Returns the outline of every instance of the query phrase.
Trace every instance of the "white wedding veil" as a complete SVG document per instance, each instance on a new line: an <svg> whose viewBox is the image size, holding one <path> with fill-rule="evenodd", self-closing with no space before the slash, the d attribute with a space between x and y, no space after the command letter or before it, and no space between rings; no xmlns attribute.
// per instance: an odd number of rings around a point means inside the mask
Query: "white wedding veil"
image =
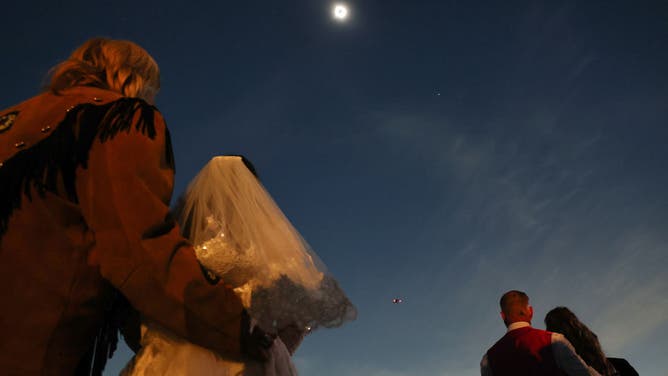
<svg viewBox="0 0 668 376"><path fill-rule="evenodd" d="M319 326L332 327L337 326L356 317L356 310L335 281L327 272L324 265L285 216L255 175L252 166L245 158L238 156L220 156L212 159L192 181L177 206L176 215L184 234L195 246L197 256L202 265L222 278L225 283L236 287L251 315L264 330L279 330L284 326L297 325L311 330Z"/></svg>

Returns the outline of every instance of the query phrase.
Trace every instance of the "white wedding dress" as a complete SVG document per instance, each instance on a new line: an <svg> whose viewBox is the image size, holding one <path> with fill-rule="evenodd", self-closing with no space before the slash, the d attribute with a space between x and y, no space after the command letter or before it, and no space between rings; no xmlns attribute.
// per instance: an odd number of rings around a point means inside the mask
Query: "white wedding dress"
<svg viewBox="0 0 668 376"><path fill-rule="evenodd" d="M212 159L191 182L176 211L177 218L185 235L194 243L198 259L203 266L218 276L227 284L233 286L257 326L269 333L277 333L288 326L302 328L305 335L319 327L335 327L356 318L356 311L336 282L326 271L324 266L284 215L256 177L249 163L240 156L225 156ZM269 350L271 356L267 362L237 362L224 359L209 350L190 343L154 323L144 322L142 326L141 349L121 374L125 376L183 375L248 376L292 376L298 375L285 345L278 337Z"/></svg>
<svg viewBox="0 0 668 376"><path fill-rule="evenodd" d="M270 356L267 362L250 361L244 362L237 362L224 359L213 352L199 346L192 344L154 324L143 324L142 329L142 349L123 371L120 376L132 375L155 376L175 376L192 375L227 376L296 376L297 372L291 360L289 352L283 343L278 337L270 349Z"/></svg>

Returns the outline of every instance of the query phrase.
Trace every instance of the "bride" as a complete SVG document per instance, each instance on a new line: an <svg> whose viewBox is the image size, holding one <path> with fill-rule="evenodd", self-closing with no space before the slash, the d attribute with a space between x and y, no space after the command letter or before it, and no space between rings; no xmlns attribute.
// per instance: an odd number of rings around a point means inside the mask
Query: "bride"
<svg viewBox="0 0 668 376"><path fill-rule="evenodd" d="M356 311L337 283L327 272L325 267L285 216L258 180L253 167L245 158L238 156L214 157L191 182L184 196L180 199L175 212L183 233L195 246L197 257L211 278L218 278L234 288L252 318L253 325L276 338L269 346L267 362L251 361L237 362L222 358L212 351L192 344L152 322L144 321L142 325L141 349L121 374L127 376L171 375L262 376L289 376L298 375L290 357L305 335L319 327L335 327L356 318Z"/></svg>

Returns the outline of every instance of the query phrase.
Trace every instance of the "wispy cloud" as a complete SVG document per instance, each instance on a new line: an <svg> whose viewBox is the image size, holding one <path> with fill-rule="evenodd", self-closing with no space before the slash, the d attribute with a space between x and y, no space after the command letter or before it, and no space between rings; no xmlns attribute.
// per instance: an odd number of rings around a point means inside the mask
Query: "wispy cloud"
<svg viewBox="0 0 668 376"><path fill-rule="evenodd" d="M568 305L598 334L604 347L613 354L634 353L636 343L654 335L656 329L668 324L668 254L665 215L657 214L651 200L641 196L632 201L629 196L623 197L629 204L621 207L619 191L623 189L627 196L643 192L632 183L611 179L614 166L600 157L601 133L593 129L562 131L545 116L550 133L542 127L514 129L504 128L475 133L438 116L405 116L392 114L378 120L380 137L397 149L411 149L433 165L433 173L441 176L444 191L458 196L453 200L444 195L446 203L434 203L434 210L452 210L455 201L456 215L438 218L424 230L433 232L452 225L453 219L471 224L464 246L444 257L444 261L456 265L447 270L459 277L458 271L466 270L465 280L456 283L456 290L441 309L447 312L454 305L470 313L467 318L470 322L457 322L471 332L464 340L465 348L478 354L458 354L474 362L500 333L493 330L502 325L496 313L496 302L500 293L511 288L526 289L537 309L534 325L541 326L544 313L556 305ZM437 280L434 290L441 291L454 282L452 274Z"/></svg>

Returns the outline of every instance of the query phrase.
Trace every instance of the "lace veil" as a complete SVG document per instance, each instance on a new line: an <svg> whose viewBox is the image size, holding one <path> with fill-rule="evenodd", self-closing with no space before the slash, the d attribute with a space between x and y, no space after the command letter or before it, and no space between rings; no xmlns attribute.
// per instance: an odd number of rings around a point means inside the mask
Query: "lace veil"
<svg viewBox="0 0 668 376"><path fill-rule="evenodd" d="M321 326L335 327L356 317L356 310L337 283L327 272L324 265L288 220L251 170L251 166L244 158L237 156L220 156L212 159L198 174L189 185L175 212L185 235L195 246L197 256L202 265L220 277L227 284L233 285L252 316L264 330L275 331L294 324L309 331Z"/></svg>

